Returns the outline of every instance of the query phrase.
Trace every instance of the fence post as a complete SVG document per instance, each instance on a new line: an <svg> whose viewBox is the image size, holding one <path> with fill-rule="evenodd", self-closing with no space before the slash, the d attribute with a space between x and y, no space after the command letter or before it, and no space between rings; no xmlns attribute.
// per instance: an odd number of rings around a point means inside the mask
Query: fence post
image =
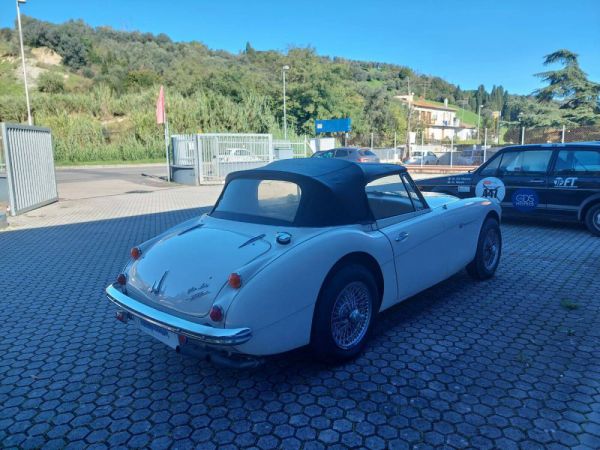
<svg viewBox="0 0 600 450"><path fill-rule="evenodd" d="M202 152L201 146L200 135L196 134L194 137L194 143L195 143L194 147L195 153L194 157L196 176L196 185L201 185L203 182L203 172L202 174L203 169Z"/></svg>
<svg viewBox="0 0 600 450"><path fill-rule="evenodd" d="M523 126L521 130L521 145L525 144L524 143L525 135L525 127Z"/></svg>
<svg viewBox="0 0 600 450"><path fill-rule="evenodd" d="M394 149L398 148L397 147L397 134L398 133L394 132Z"/></svg>
<svg viewBox="0 0 600 450"><path fill-rule="evenodd" d="M450 159L450 166L453 167L453 152L451 148L450 154L451 152Z"/></svg>
<svg viewBox="0 0 600 450"><path fill-rule="evenodd" d="M374 134L375 133L371 132L371 136L370 145L371 151L373 148L373 146Z"/></svg>
<svg viewBox="0 0 600 450"><path fill-rule="evenodd" d="M421 129L421 150L420 148L421 154L421 160L420 164L421 168L423 166L424 158L424 153L425 155L424 148L424 130Z"/></svg>
<svg viewBox="0 0 600 450"><path fill-rule="evenodd" d="M307 139L306 135L304 135L304 136L304 156L307 157L308 157Z"/></svg>
<svg viewBox="0 0 600 450"><path fill-rule="evenodd" d="M485 128L484 131L484 148L488 147L487 146L487 128Z"/></svg>
<svg viewBox="0 0 600 450"><path fill-rule="evenodd" d="M564 124L562 127L561 143L563 143L564 145L565 139L565 135L566 127Z"/></svg>
<svg viewBox="0 0 600 450"><path fill-rule="evenodd" d="M271 162L275 159L274 158L273 139L271 134L269 134L268 137L268 144L269 158L269 162Z"/></svg>

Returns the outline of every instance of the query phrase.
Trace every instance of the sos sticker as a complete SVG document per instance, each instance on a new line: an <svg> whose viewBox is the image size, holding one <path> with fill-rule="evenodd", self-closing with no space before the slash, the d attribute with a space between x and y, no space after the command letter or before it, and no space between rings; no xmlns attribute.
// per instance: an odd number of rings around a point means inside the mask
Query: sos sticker
<svg viewBox="0 0 600 450"><path fill-rule="evenodd" d="M476 196L489 198L499 203L504 199L505 195L505 186L503 182L499 179L495 177L486 177L479 181L476 186L475 191Z"/></svg>
<svg viewBox="0 0 600 450"><path fill-rule="evenodd" d="M530 189L522 188L524 189L518 189L513 193L512 198L512 203L515 209L522 212L529 212L534 210L539 204L539 198L537 194L534 190Z"/></svg>

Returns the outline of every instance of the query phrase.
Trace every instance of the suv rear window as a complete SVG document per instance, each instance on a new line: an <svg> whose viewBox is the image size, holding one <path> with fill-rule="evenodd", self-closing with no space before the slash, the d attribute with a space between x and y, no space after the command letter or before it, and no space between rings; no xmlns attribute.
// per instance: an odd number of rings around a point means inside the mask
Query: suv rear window
<svg viewBox="0 0 600 450"><path fill-rule="evenodd" d="M230 219L254 223L293 223L297 213L301 197L301 187L292 182L279 180L253 179L238 178L229 182L212 214L219 218Z"/></svg>
<svg viewBox="0 0 600 450"><path fill-rule="evenodd" d="M376 156L372 151L368 150L359 150L359 155L362 156Z"/></svg>

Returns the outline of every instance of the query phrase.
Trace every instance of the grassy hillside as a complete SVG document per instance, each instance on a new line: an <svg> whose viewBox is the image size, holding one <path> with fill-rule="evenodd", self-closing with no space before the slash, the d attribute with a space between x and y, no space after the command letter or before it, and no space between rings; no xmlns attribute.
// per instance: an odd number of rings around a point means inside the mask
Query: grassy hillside
<svg viewBox="0 0 600 450"><path fill-rule="evenodd" d="M78 20L57 25L25 17L23 21L33 113L36 124L51 127L55 136L56 158L60 161L142 160L162 156L162 129L154 123L155 100L160 84L165 85L170 128L173 133L214 132L250 132L282 134L282 96L281 67L288 64L288 122L291 135L313 134L315 118L352 117L353 135L367 139L371 132L376 133L376 145L390 145L396 132L401 142L406 130L406 108L392 97L405 92L409 79L412 90L418 96L426 90L428 100L442 101L446 98L454 104L464 100L471 110L480 102L496 102L500 110L511 97L501 88L495 86L490 94L481 88L477 91L465 91L437 77L421 75L404 66L318 56L311 48L293 48L284 53L273 51L256 51L250 44L239 54L211 50L199 42L180 43L171 41L167 36L135 32L119 32L106 27L92 28ZM0 121L25 122L26 110L19 68L16 33L8 29L0 29ZM461 112L465 122L472 123L474 112L467 109Z"/></svg>

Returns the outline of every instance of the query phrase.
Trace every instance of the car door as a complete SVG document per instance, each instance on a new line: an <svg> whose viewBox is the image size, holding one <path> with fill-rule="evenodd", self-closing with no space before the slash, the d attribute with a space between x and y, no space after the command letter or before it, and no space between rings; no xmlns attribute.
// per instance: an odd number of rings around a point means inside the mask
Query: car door
<svg viewBox="0 0 600 450"><path fill-rule="evenodd" d="M552 149L516 149L506 150L494 158L481 170L477 172L474 180L475 188L475 194L480 197L487 197L501 204L504 212L510 215L518 215L522 214L537 215L544 214L548 201L548 185L549 181L548 170L553 153Z"/></svg>
<svg viewBox="0 0 600 450"><path fill-rule="evenodd" d="M398 300L409 297L447 278L448 274L447 258L440 255L440 250L447 244L444 225L439 216L428 208L422 197L411 196L406 186L407 179L402 179L398 174L377 179L366 186L368 200L379 230L388 238L393 250L397 278Z"/></svg>
<svg viewBox="0 0 600 450"><path fill-rule="evenodd" d="M585 201L593 195L600 193L600 150L582 147L576 148L562 149L558 151L550 176L548 200L548 213L570 219L577 219L579 210Z"/></svg>

